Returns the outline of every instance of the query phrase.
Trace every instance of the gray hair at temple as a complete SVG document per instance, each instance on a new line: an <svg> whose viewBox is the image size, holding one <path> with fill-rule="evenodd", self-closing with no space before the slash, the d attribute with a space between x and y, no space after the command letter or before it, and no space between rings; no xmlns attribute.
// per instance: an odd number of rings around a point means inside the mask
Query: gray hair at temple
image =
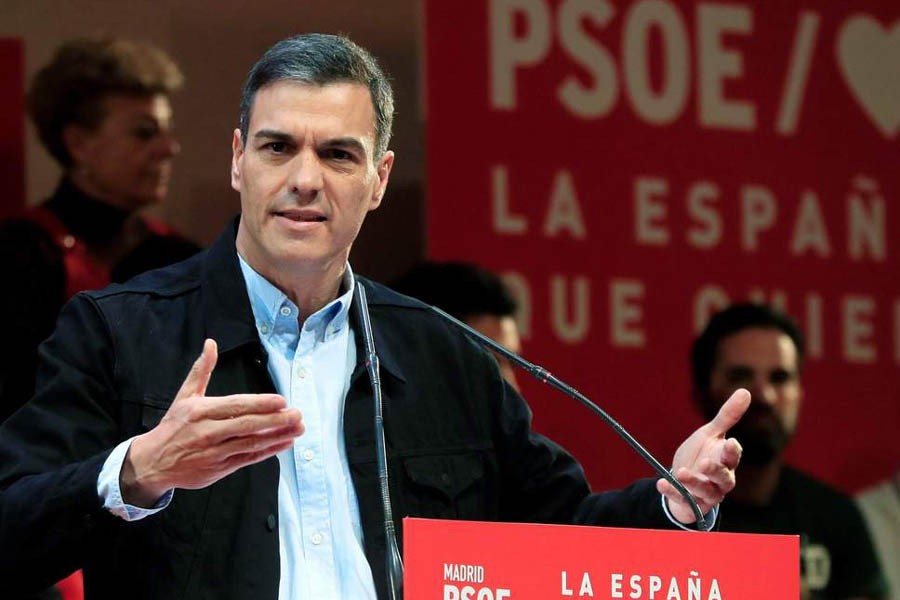
<svg viewBox="0 0 900 600"><path fill-rule="evenodd" d="M246 141L248 134L250 114L256 93L262 88L275 82L286 80L296 81L320 86L335 83L358 83L366 86L369 90L375 114L375 153L374 160L378 160L387 150L391 135L394 110L393 92L387 77L373 56L366 50L344 36L324 34L303 34L281 40L267 50L249 71L242 93L239 123L242 143Z"/></svg>

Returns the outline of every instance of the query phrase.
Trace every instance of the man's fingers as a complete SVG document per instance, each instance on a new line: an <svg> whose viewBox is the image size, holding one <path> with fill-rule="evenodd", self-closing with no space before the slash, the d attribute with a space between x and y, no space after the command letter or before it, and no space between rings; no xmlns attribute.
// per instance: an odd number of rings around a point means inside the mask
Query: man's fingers
<svg viewBox="0 0 900 600"><path fill-rule="evenodd" d="M211 339L206 339L204 343L202 352L193 365L183 383L175 399L192 396L204 396L212 373L215 367L217 360L217 346L215 341Z"/></svg>
<svg viewBox="0 0 900 600"><path fill-rule="evenodd" d="M278 436L285 432L292 437L299 435L303 432L303 424L300 412L294 408L273 413L244 415L233 419L210 421L202 436L198 437L196 441L196 447L207 448L212 448L232 438Z"/></svg>
<svg viewBox="0 0 900 600"><path fill-rule="evenodd" d="M687 471L678 471L677 478L694 498L704 513L720 502L724 495L717 483L706 477L691 473ZM681 504L685 512L685 516L689 514L690 508L683 496L679 493L677 489L664 479L659 479L657 483L657 490L669 500L671 509L673 503ZM681 519L684 522L689 522Z"/></svg>
<svg viewBox="0 0 900 600"><path fill-rule="evenodd" d="M233 455L227 459L226 463L229 470L233 471L246 466L260 462L285 450L292 446L293 440L289 440L266 446L259 450Z"/></svg>
<svg viewBox="0 0 900 600"><path fill-rule="evenodd" d="M709 461L704 461L700 466L700 472L705 476L706 480L714 486L722 494L728 493L733 489L736 482L734 470L719 462Z"/></svg>
<svg viewBox="0 0 900 600"><path fill-rule="evenodd" d="M666 497L670 511L677 520L683 523L691 523L696 520L696 516L684 497L670 483L663 479L658 479L656 487L659 493ZM698 498L694 495L702 514L708 512L712 505L705 502L702 498Z"/></svg>
<svg viewBox="0 0 900 600"><path fill-rule="evenodd" d="M192 471L192 477L181 482L176 486L185 489L200 489L212 484L231 474L242 467L257 463L290 448L293 443L293 438L266 445L255 451L232 454L220 458L214 462L206 461Z"/></svg>
<svg viewBox="0 0 900 600"><path fill-rule="evenodd" d="M741 388L735 391L723 405L709 425L712 429L712 433L716 435L723 435L737 423L746 411L750 404L750 393L746 390Z"/></svg>
<svg viewBox="0 0 900 600"><path fill-rule="evenodd" d="M220 453L222 461L227 464L235 460L242 460L236 457L259 454L274 448L290 447L298 434L297 429L291 428L256 436L245 436L231 439L217 446L216 451Z"/></svg>
<svg viewBox="0 0 900 600"><path fill-rule="evenodd" d="M739 464L742 453L742 448L739 442L734 438L730 438L724 441L721 456L721 463L727 468L732 470L736 469Z"/></svg>
<svg viewBox="0 0 900 600"><path fill-rule="evenodd" d="M274 413L285 408L287 403L284 397L276 394L236 394L228 396L204 398L202 403L197 406L198 417L216 420L233 419L245 415Z"/></svg>
<svg viewBox="0 0 900 600"><path fill-rule="evenodd" d="M694 467L697 471L709 477L723 480L734 477L734 472L739 463L741 451L740 444L733 438L720 441L719 460L707 457L700 459Z"/></svg>

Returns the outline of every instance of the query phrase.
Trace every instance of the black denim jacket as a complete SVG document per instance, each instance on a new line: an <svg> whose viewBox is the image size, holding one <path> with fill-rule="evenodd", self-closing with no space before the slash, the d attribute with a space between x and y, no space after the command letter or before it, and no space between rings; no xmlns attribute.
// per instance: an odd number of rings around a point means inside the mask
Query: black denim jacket
<svg viewBox="0 0 900 600"><path fill-rule="evenodd" d="M78 294L63 310L55 333L42 347L36 397L0 428L0 579L8 592L45 587L75 568L84 568L87 598L156 598L277 599L279 575L277 508L278 463L275 457L243 469L202 490L177 490L165 511L130 524L104 511L97 497L97 476L114 445L153 427L160 421L207 337L218 341L219 359L208 389L208 395L273 391L236 255L234 222L209 250L186 261L97 292ZM669 527L650 479L622 491L591 496L580 466L560 447L531 431L528 405L503 381L491 356L417 302L359 277L368 294L376 346L381 360L386 434L393 508L399 531L405 516L460 519ZM345 406L345 437L350 468L360 507L367 554L380 596L384 597L384 540L372 427L373 413L369 380L358 356Z"/></svg>

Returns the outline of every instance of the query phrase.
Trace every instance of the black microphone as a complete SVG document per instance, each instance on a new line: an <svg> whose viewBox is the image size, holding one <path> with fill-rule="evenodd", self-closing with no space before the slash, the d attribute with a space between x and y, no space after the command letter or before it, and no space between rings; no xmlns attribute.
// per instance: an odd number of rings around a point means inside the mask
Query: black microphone
<svg viewBox="0 0 900 600"><path fill-rule="evenodd" d="M698 531L709 531L713 525L708 525L703 514L694 498L681 482L676 479L661 463L615 420L607 413L573 387L560 380L542 367L526 360L453 316L434 306L430 306L431 310L458 327L481 344L490 348L503 356L542 382L547 384L581 403L597 415L609 426L654 469L659 476L669 482L686 500L694 513Z"/></svg>
<svg viewBox="0 0 900 600"><path fill-rule="evenodd" d="M383 415L383 406L378 357L376 353L365 291L361 283L357 280L354 287L356 310L363 329L362 333L365 347L365 363L373 393L374 403L374 429L377 466L383 512L386 543L386 572L389 596L391 600L398 600L402 599L403 566L397 542L390 497Z"/></svg>

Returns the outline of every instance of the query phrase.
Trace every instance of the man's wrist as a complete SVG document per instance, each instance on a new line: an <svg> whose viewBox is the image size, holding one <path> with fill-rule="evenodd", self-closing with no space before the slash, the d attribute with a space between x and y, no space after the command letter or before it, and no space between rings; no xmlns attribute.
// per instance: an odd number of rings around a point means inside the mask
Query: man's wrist
<svg viewBox="0 0 900 600"><path fill-rule="evenodd" d="M111 451L103 465L97 479L97 494L105 509L124 520L129 522L139 520L156 513L166 508L173 498L173 490L169 490L161 496L151 508L145 508L127 503L123 498L120 482L126 456L135 438L131 438L122 442Z"/></svg>
<svg viewBox="0 0 900 600"><path fill-rule="evenodd" d="M668 500L666 496L661 494L662 508L667 518L674 524L681 529L688 531L711 531L715 526L717 521L719 510L719 504L713 506L704 516L705 526L702 530L696 521L690 523L684 522L675 517L668 504Z"/></svg>
<svg viewBox="0 0 900 600"><path fill-rule="evenodd" d="M141 468L140 458L142 454L140 448L143 441L142 436L138 436L133 441L126 454L119 477L119 484L123 501L128 504L142 508L153 508L159 500L171 487L159 482L155 482L145 475L146 469Z"/></svg>

